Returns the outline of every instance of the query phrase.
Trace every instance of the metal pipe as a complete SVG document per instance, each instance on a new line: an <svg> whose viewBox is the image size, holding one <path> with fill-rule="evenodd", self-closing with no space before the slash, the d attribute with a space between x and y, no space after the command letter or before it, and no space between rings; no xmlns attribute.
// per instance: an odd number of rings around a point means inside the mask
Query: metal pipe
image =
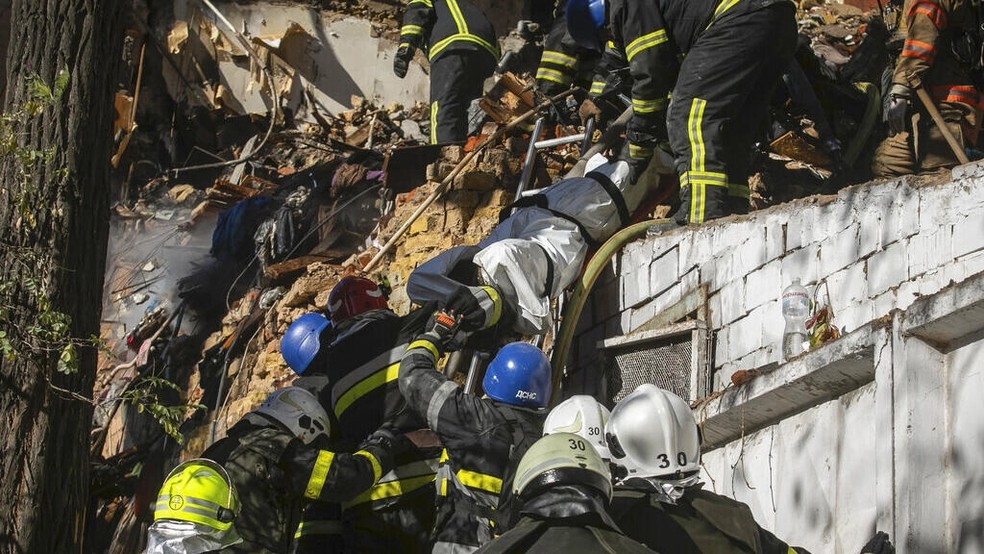
<svg viewBox="0 0 984 554"><path fill-rule="evenodd" d="M470 394L474 394L476 384L481 366L488 356L485 352L477 351L473 351L464 387L465 391Z"/></svg>
<svg viewBox="0 0 984 554"><path fill-rule="evenodd" d="M585 133L583 133L535 142L534 146L537 150L583 141L585 137Z"/></svg>
<svg viewBox="0 0 984 554"><path fill-rule="evenodd" d="M585 124L584 140L583 141L580 150L580 155L584 155L591 146L593 137L597 124L597 119L591 116Z"/></svg>
<svg viewBox="0 0 984 554"><path fill-rule="evenodd" d="M522 193L527 187L531 178L535 164L536 154L536 140L540 137L545 121L545 117L541 117L536 120L533 131L530 136L530 141L526 155L524 167L521 178L516 190L515 198L520 198Z"/></svg>

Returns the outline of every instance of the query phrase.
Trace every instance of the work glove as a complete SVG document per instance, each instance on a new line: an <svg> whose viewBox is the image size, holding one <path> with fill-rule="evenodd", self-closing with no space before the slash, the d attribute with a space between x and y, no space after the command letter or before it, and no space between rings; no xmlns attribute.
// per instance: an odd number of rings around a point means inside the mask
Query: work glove
<svg viewBox="0 0 984 554"><path fill-rule="evenodd" d="M620 161L625 161L629 167L629 181L630 185L634 185L642 174L646 169L652 159L652 155L645 157L632 156L629 142L627 141L623 147L619 156Z"/></svg>
<svg viewBox="0 0 984 554"><path fill-rule="evenodd" d="M879 531L861 548L861 554L895 554L895 549L889 538L889 534Z"/></svg>
<svg viewBox="0 0 984 554"><path fill-rule="evenodd" d="M360 449L367 450L373 448L377 448L381 449L395 457L414 447L413 443L404 435L385 425L384 425L371 434L360 446Z"/></svg>
<svg viewBox="0 0 984 554"><path fill-rule="evenodd" d="M884 118L888 124L890 137L907 130L907 121L910 108L912 91L909 87L899 84L893 84L887 96L884 108L885 111Z"/></svg>
<svg viewBox="0 0 984 554"><path fill-rule="evenodd" d="M406 76L410 61L413 59L416 48L412 45L407 43L403 43L399 47L394 58L393 69L394 73L397 77L402 79Z"/></svg>
<svg viewBox="0 0 984 554"><path fill-rule="evenodd" d="M592 99L588 98L581 103L578 112L578 114L583 125L586 125L588 120L594 118L599 124L602 115L602 111Z"/></svg>
<svg viewBox="0 0 984 554"><path fill-rule="evenodd" d="M459 286L452 294L445 305L445 309L457 315L460 330L464 332L474 332L484 328L489 314L482 308L475 294L487 294L478 287Z"/></svg>
<svg viewBox="0 0 984 554"><path fill-rule="evenodd" d="M434 313L427 325L427 330L423 333L417 336L415 340L425 340L435 345L440 352L444 352L449 351L454 340L459 331L459 317L452 311L444 311L443 310Z"/></svg>

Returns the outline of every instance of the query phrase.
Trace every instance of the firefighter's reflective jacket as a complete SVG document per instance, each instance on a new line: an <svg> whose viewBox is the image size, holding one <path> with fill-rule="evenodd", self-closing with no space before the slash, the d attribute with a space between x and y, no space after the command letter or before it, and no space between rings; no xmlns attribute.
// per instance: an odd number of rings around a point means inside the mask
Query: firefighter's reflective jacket
<svg viewBox="0 0 984 554"><path fill-rule="evenodd" d="M400 32L400 42L426 50L429 59L433 61L445 53L464 50L487 52L495 64L499 57L498 41L492 25L481 9L466 0L411 0L405 8L402 26Z"/></svg>
<svg viewBox="0 0 984 554"><path fill-rule="evenodd" d="M542 433L544 412L510 406L466 393L462 388L434 369L439 350L427 340L418 340L410 344L400 368L400 387L411 408L426 419L429 426L440 438L445 450L437 480L438 510L434 536L434 552L449 552L459 547L475 548L491 540L494 531L490 522L502 488L510 485L503 482L510 463L518 459Z"/></svg>

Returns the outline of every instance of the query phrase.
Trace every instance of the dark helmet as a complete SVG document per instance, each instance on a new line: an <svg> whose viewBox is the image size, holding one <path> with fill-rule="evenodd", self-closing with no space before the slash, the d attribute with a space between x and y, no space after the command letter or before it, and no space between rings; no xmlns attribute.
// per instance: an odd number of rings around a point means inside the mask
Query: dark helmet
<svg viewBox="0 0 984 554"><path fill-rule="evenodd" d="M599 52L602 50L601 31L606 22L606 0L567 0L566 13L568 32L575 42L581 47Z"/></svg>

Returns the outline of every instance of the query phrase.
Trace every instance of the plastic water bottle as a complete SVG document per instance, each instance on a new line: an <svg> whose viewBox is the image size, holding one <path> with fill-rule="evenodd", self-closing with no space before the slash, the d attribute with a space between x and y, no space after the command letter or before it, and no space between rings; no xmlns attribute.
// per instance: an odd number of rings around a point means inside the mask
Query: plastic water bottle
<svg viewBox="0 0 984 554"><path fill-rule="evenodd" d="M806 326L806 322L810 316L810 300L807 290L800 284L800 280L796 277L791 284L783 290L781 303L783 316L785 320L785 326L782 344L783 359L788 360L808 350L808 338Z"/></svg>

